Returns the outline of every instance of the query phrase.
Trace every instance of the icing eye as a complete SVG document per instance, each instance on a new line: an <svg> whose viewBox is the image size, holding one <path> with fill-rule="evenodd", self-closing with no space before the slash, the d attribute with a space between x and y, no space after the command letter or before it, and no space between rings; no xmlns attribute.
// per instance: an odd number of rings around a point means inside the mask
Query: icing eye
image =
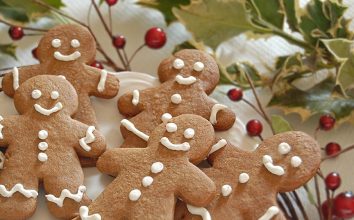
<svg viewBox="0 0 354 220"><path fill-rule="evenodd" d="M79 47L80 46L80 42L76 39L72 39L74 40L71 40L71 46L75 48Z"/></svg>
<svg viewBox="0 0 354 220"><path fill-rule="evenodd" d="M196 62L195 64L194 62L193 69L198 72L199 72L203 70L204 68L204 64L201 62Z"/></svg>
<svg viewBox="0 0 354 220"><path fill-rule="evenodd" d="M193 138L195 134L195 130L191 128L187 128L184 132L184 137L188 139L189 139Z"/></svg>
<svg viewBox="0 0 354 220"><path fill-rule="evenodd" d="M178 58L176 59L175 59L173 63L173 67L176 69L182 69L184 66L184 61Z"/></svg>
<svg viewBox="0 0 354 220"><path fill-rule="evenodd" d="M172 132L178 131L177 130L177 125L174 123L167 123L166 126L166 130L171 133Z"/></svg>
<svg viewBox="0 0 354 220"><path fill-rule="evenodd" d="M51 99L55 100L59 98L59 92L57 91L52 91L51 94Z"/></svg>
<svg viewBox="0 0 354 220"><path fill-rule="evenodd" d="M53 39L51 44L53 44L51 45L55 48L59 48L61 45L61 40L59 39Z"/></svg>
<svg viewBox="0 0 354 220"><path fill-rule="evenodd" d="M40 90L35 89L35 90L32 91L32 98L35 99L39 99L40 98L42 94Z"/></svg>

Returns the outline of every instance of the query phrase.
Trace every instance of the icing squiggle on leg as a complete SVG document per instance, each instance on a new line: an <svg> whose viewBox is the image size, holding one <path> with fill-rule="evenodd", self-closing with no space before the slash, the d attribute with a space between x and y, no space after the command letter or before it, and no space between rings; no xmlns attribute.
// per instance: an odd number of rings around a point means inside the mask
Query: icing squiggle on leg
<svg viewBox="0 0 354 220"><path fill-rule="evenodd" d="M90 144L94 142L96 138L95 137L93 133L95 131L95 127L93 126L89 126L86 132L86 136L80 139L79 142L80 146L86 151L87 151L87 152L91 150L91 147L87 144Z"/></svg>
<svg viewBox="0 0 354 220"><path fill-rule="evenodd" d="M202 207L197 207L187 204L187 208L190 213L192 214L201 216L203 220L211 220L211 218L210 214L207 209L206 209Z"/></svg>
<svg viewBox="0 0 354 220"><path fill-rule="evenodd" d="M219 140L216 144L213 145L210 151L209 155L222 148L226 146L227 142L225 139L223 139Z"/></svg>
<svg viewBox="0 0 354 220"><path fill-rule="evenodd" d="M271 206L262 217L261 217L257 220L270 220L276 215L280 212L279 208L275 206Z"/></svg>
<svg viewBox="0 0 354 220"><path fill-rule="evenodd" d="M220 110L228 108L227 107L227 106L220 104L215 104L212 108L212 109L209 121L213 124L213 125L217 123L217 114Z"/></svg>
<svg viewBox="0 0 354 220"><path fill-rule="evenodd" d="M73 194L67 189L62 190L60 197L55 197L55 196L51 194L47 195L45 195L48 201L52 202L56 204L60 207L63 207L64 200L67 198L69 198L77 202L79 202L82 200L84 192L86 191L86 187L85 186L81 186L78 188L78 192L75 194Z"/></svg>
<svg viewBox="0 0 354 220"><path fill-rule="evenodd" d="M9 192L4 185L0 185L0 195L4 197L12 197L13 194L17 192L21 193L23 195L28 198L37 198L38 194L39 193L35 190L26 190L22 184L19 183L14 186L13 187Z"/></svg>
<svg viewBox="0 0 354 220"><path fill-rule="evenodd" d="M123 119L121 122L122 125L127 129L132 132L136 135L142 139L146 141L148 141L149 137L149 136L137 129L133 123L126 119Z"/></svg>
<svg viewBox="0 0 354 220"><path fill-rule="evenodd" d="M98 214L88 215L89 213L89 208L86 206L81 206L79 210L80 216L82 220L101 220L101 216Z"/></svg>
<svg viewBox="0 0 354 220"><path fill-rule="evenodd" d="M14 90L17 90L19 86L19 72L17 67L14 67L12 72L13 74L13 86Z"/></svg>

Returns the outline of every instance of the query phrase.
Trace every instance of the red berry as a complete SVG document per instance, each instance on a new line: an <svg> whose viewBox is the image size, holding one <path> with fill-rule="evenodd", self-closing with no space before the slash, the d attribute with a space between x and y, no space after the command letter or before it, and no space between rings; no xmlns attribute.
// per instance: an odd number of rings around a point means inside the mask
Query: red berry
<svg viewBox="0 0 354 220"><path fill-rule="evenodd" d="M230 89L227 94L230 99L230 100L235 101L239 101L241 100L243 96L243 92L242 90L238 88L233 88L235 89Z"/></svg>
<svg viewBox="0 0 354 220"><path fill-rule="evenodd" d="M115 5L118 1L119 0L105 0L106 3L110 6L111 6Z"/></svg>
<svg viewBox="0 0 354 220"><path fill-rule="evenodd" d="M94 62L90 64L90 66L100 69L104 69L104 67L101 62L97 61L94 61Z"/></svg>
<svg viewBox="0 0 354 220"><path fill-rule="evenodd" d="M158 49L164 46L166 42L166 35L164 31L160 28L154 27L148 30L145 35L145 44L150 48L154 49Z"/></svg>
<svg viewBox="0 0 354 220"><path fill-rule="evenodd" d="M321 129L326 131L330 130L334 127L335 123L335 118L332 116L328 114L324 115L323 114L320 118L319 124L320 122L320 127Z"/></svg>
<svg viewBox="0 0 354 220"><path fill-rule="evenodd" d="M15 26L11 26L9 30L9 34L12 39L15 40L19 40L24 36L24 32L22 28L22 27Z"/></svg>
<svg viewBox="0 0 354 220"><path fill-rule="evenodd" d="M331 215L332 213L332 218L329 218L329 201L327 200L323 202L321 207L322 209L322 213L325 220L333 220L337 219L335 215L334 214L334 200L332 200L332 208Z"/></svg>
<svg viewBox="0 0 354 220"><path fill-rule="evenodd" d="M126 43L126 40L124 36L123 35L120 35L113 37L113 44L116 48L121 49L123 49Z"/></svg>
<svg viewBox="0 0 354 220"><path fill-rule="evenodd" d="M37 47L35 48L33 48L31 52L32 52L32 56L36 59L38 59L37 52Z"/></svg>
<svg viewBox="0 0 354 220"><path fill-rule="evenodd" d="M255 119L252 119L254 120L250 120L247 124L246 127L247 131L250 136L257 136L261 134L263 127L261 122Z"/></svg>
<svg viewBox="0 0 354 220"><path fill-rule="evenodd" d="M329 156L331 156L341 151L341 147L338 143L334 142L329 142L331 143L328 143L325 147L326 154Z"/></svg>
<svg viewBox="0 0 354 220"><path fill-rule="evenodd" d="M339 174L337 172L333 172L329 174L328 174L326 178L325 179L325 183L327 188L334 191L334 190L338 189L341 183L341 179Z"/></svg>
<svg viewBox="0 0 354 220"><path fill-rule="evenodd" d="M340 194L335 197L334 202L334 209L335 215L341 218L349 218L354 217L354 196L352 192L347 191L347 192L340 193Z"/></svg>

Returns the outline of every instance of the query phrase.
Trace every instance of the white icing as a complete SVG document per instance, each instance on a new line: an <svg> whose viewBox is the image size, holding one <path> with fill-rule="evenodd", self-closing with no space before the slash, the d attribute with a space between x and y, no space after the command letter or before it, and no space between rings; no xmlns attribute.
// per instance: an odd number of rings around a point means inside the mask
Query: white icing
<svg viewBox="0 0 354 220"><path fill-rule="evenodd" d="M45 153L41 152L37 155L39 156L37 157L39 161L44 162L46 162L48 159L48 155Z"/></svg>
<svg viewBox="0 0 354 220"><path fill-rule="evenodd" d="M66 77L62 75L59 75L57 76L63 79L66 80Z"/></svg>
<svg viewBox="0 0 354 220"><path fill-rule="evenodd" d="M241 173L239 176L239 182L242 183L247 183L248 182L250 177L249 176L247 173Z"/></svg>
<svg viewBox="0 0 354 220"><path fill-rule="evenodd" d="M203 70L204 68L204 64L201 62L196 62L195 64L194 62L193 69L198 72L199 72Z"/></svg>
<svg viewBox="0 0 354 220"><path fill-rule="evenodd" d="M195 130L191 128L187 128L184 132L184 137L188 139L192 139L193 138L195 134Z"/></svg>
<svg viewBox="0 0 354 220"><path fill-rule="evenodd" d="M58 91L52 91L51 94L51 99L55 100L59 98L59 96L60 96Z"/></svg>
<svg viewBox="0 0 354 220"><path fill-rule="evenodd" d="M232 187L229 185L223 185L221 189L221 192L224 197L226 197L230 195L232 191Z"/></svg>
<svg viewBox="0 0 354 220"><path fill-rule="evenodd" d="M172 115L168 113L164 113L161 117L161 119L165 124L168 120L172 119Z"/></svg>
<svg viewBox="0 0 354 220"><path fill-rule="evenodd" d="M209 155L222 148L226 146L227 142L225 139L223 139L219 140L216 144L213 145L209 153Z"/></svg>
<svg viewBox="0 0 354 220"><path fill-rule="evenodd" d="M63 108L63 106L61 102L57 102L55 106L50 109L46 109L41 106L42 105L36 104L34 106L35 110L39 113L46 116L50 116L50 115L59 111Z"/></svg>
<svg viewBox="0 0 354 220"><path fill-rule="evenodd" d="M5 127L1 124L0 125L0 139L3 139L2 129ZM3 118L0 114L0 123L3 119Z"/></svg>
<svg viewBox="0 0 354 220"><path fill-rule="evenodd" d="M271 206L262 217L261 217L257 220L271 220L275 215L279 214L280 211L278 207L274 206Z"/></svg>
<svg viewBox="0 0 354 220"><path fill-rule="evenodd" d="M291 159L291 163L292 167L296 167L295 168L299 167L302 163L302 159L298 156L293 156Z"/></svg>
<svg viewBox="0 0 354 220"><path fill-rule="evenodd" d="M279 144L278 147L278 151L279 153L284 155L289 153L291 151L291 147L288 143L284 142L283 142Z"/></svg>
<svg viewBox="0 0 354 220"><path fill-rule="evenodd" d="M36 89L32 91L31 95L33 99L39 99L40 98L42 94L40 90Z"/></svg>
<svg viewBox="0 0 354 220"><path fill-rule="evenodd" d="M38 134L39 139L43 140L47 138L48 136L48 132L45 130L40 130Z"/></svg>
<svg viewBox="0 0 354 220"><path fill-rule="evenodd" d="M163 163L159 162L154 162L151 166L151 172L155 174L160 173L164 168L164 167Z"/></svg>
<svg viewBox="0 0 354 220"><path fill-rule="evenodd" d="M220 110L228 108L227 107L227 106L220 104L215 104L212 108L212 109L209 121L214 125L217 123L217 114Z"/></svg>
<svg viewBox="0 0 354 220"><path fill-rule="evenodd" d="M97 214L95 214L89 215L89 208L86 206L81 206L79 210L80 215L81 219L82 220L101 220L101 215Z"/></svg>
<svg viewBox="0 0 354 220"><path fill-rule="evenodd" d="M133 90L133 94L132 103L134 106L138 105L140 96L139 91L140 90Z"/></svg>
<svg viewBox="0 0 354 220"><path fill-rule="evenodd" d="M175 144L171 143L169 139L167 137L163 137L160 139L160 143L167 148L171 150L182 151L188 151L190 148L190 146L188 142L185 142L181 144Z"/></svg>
<svg viewBox="0 0 354 220"><path fill-rule="evenodd" d="M103 92L105 90L105 86L107 78L108 72L105 70L101 70L101 72L100 79L98 84L97 89L99 92Z"/></svg>
<svg viewBox="0 0 354 220"><path fill-rule="evenodd" d="M264 155L263 158L263 163L267 170L273 174L280 176L284 175L285 171L284 170L281 166L277 166L273 164L273 162L272 157L268 155Z"/></svg>
<svg viewBox="0 0 354 220"><path fill-rule="evenodd" d="M13 74L12 73L13 77L13 86L14 90L17 90L19 86L19 72L17 67L14 67L12 72Z"/></svg>
<svg viewBox="0 0 354 220"><path fill-rule="evenodd" d="M38 149L42 151L43 151L47 150L48 146L48 143L46 142L40 142L38 145Z"/></svg>
<svg viewBox="0 0 354 220"><path fill-rule="evenodd" d="M71 41L71 46L74 48L76 48L80 46L80 44L79 40L75 39L74 39L72 40Z"/></svg>
<svg viewBox="0 0 354 220"><path fill-rule="evenodd" d="M206 209L202 207L197 207L187 204L187 208L190 213L194 215L197 215L202 217L202 220L211 220L211 216L207 209Z"/></svg>
<svg viewBox="0 0 354 220"><path fill-rule="evenodd" d="M146 141L149 139L149 136L139 130L135 127L133 123L132 123L128 120L127 119L123 119L121 122L122 125L128 130L132 132L136 135L142 139Z"/></svg>
<svg viewBox="0 0 354 220"><path fill-rule="evenodd" d="M73 61L77 59L81 56L81 53L78 51L76 51L69 55L64 55L60 53L62 52L57 51L55 53L54 51L54 56L57 60L66 62L69 61Z"/></svg>
<svg viewBox="0 0 354 220"><path fill-rule="evenodd" d="M86 191L86 187L84 186L79 186L76 194L73 194L67 189L62 190L62 191L59 197L55 197L53 194L45 195L48 201L52 202L58 205L59 207L63 207L64 200L67 198L71 199L78 203L81 202L82 199L85 191Z"/></svg>
<svg viewBox="0 0 354 220"><path fill-rule="evenodd" d="M53 39L51 43L52 45L52 47L57 48L59 48L61 45L61 40L59 39Z"/></svg>
<svg viewBox="0 0 354 220"><path fill-rule="evenodd" d="M182 69L184 66L184 61L178 58L176 58L173 63L173 67L176 69Z"/></svg>
<svg viewBox="0 0 354 220"><path fill-rule="evenodd" d="M153 178L150 176L145 176L142 180L142 184L145 188L146 187L150 186L153 182Z"/></svg>
<svg viewBox="0 0 354 220"><path fill-rule="evenodd" d="M185 85L190 85L196 82L197 79L194 76L184 77L180 75L177 75L175 78L175 79L178 84Z"/></svg>
<svg viewBox="0 0 354 220"><path fill-rule="evenodd" d="M180 94L173 94L171 97L171 102L175 104L180 104L182 100L182 98Z"/></svg>
<svg viewBox="0 0 354 220"><path fill-rule="evenodd" d="M140 198L141 194L141 191L138 189L133 189L129 194L129 199L132 201L136 201Z"/></svg>
<svg viewBox="0 0 354 220"><path fill-rule="evenodd" d="M5 160L5 156L0 150L0 170L3 169L4 164Z"/></svg>
<svg viewBox="0 0 354 220"><path fill-rule="evenodd" d="M171 133L174 132L178 131L177 130L177 125L174 123L167 123L166 126L166 130Z"/></svg>
<svg viewBox="0 0 354 220"><path fill-rule="evenodd" d="M28 198L37 198L38 194L39 193L35 190L26 190L22 184L19 183L14 186L13 187L9 192L4 185L0 185L0 195L4 197L12 197L13 194L17 192L21 193L23 195Z"/></svg>
<svg viewBox="0 0 354 220"><path fill-rule="evenodd" d="M92 149L91 148L88 144L90 144L94 142L96 138L95 137L93 133L95 130L95 126L89 126L86 132L86 136L80 139L79 142L80 146L86 151L88 152Z"/></svg>

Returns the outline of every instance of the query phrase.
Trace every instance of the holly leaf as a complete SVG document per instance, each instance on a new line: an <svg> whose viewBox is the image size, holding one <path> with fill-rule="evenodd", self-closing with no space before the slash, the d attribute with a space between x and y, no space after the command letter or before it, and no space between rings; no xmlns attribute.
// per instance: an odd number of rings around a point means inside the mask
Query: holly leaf
<svg viewBox="0 0 354 220"><path fill-rule="evenodd" d="M282 11L281 5L279 0L266 0L268 1L260 0L247 0L246 2L246 6L252 16L251 22L252 21L254 25L259 26L261 27L259 28L266 28L270 25L270 26L275 27L279 29L283 29L284 18L284 14Z"/></svg>
<svg viewBox="0 0 354 220"><path fill-rule="evenodd" d="M286 20L289 25L290 29L295 32L299 31L299 27L297 13L298 15L299 6L297 5L298 1L292 0L280 0L280 4L281 4L286 15Z"/></svg>
<svg viewBox="0 0 354 220"><path fill-rule="evenodd" d="M192 44L192 43L188 41L186 41L180 44L175 46L174 51L172 52L173 54L181 50L186 49L198 49L193 45Z"/></svg>
<svg viewBox="0 0 354 220"><path fill-rule="evenodd" d="M12 44L0 44L0 55L3 54L8 55L16 59L15 50L16 52L16 46Z"/></svg>
<svg viewBox="0 0 354 220"><path fill-rule="evenodd" d="M336 85L332 78L328 78L305 92L293 87L280 95L274 95L268 105L272 107L277 107L281 109L286 113L298 113L304 121L312 115L320 113L333 113L337 120L341 122L344 121L349 120L353 121L354 114L351 114L354 109L354 98L347 98L339 96L332 95L332 91L334 91Z"/></svg>
<svg viewBox="0 0 354 220"><path fill-rule="evenodd" d="M271 123L275 133L276 134L284 132L293 130L291 126L287 120L281 116L279 115L272 115L271 118Z"/></svg>
<svg viewBox="0 0 354 220"><path fill-rule="evenodd" d="M228 75L225 76L228 80L232 82L237 82L233 84L236 84L244 88L249 88L249 84L245 74L246 74L250 77L253 82L255 86L259 86L263 85L265 79L264 79L255 67L251 64L247 62L242 62L240 63L236 63L231 65L226 68L226 73L224 73Z"/></svg>
<svg viewBox="0 0 354 220"><path fill-rule="evenodd" d="M27 22L29 21L27 16L26 11L20 8L14 8L8 5L2 0L0 0L0 17L2 17L6 20L10 20L22 22Z"/></svg>
<svg viewBox="0 0 354 220"><path fill-rule="evenodd" d="M143 5L143 6L153 8L158 10L164 15L165 19L168 24L176 20L176 18L172 11L172 8L180 8L180 6L185 5L183 6L190 4L191 0L145 0L139 0L138 4Z"/></svg>
<svg viewBox="0 0 354 220"><path fill-rule="evenodd" d="M201 1L192 1L190 5L179 8L173 8L173 13L179 21L183 23L186 27L193 35L196 41L201 42L214 49L223 41L247 31L255 30L256 29L250 22L244 5L241 1L233 0L223 1L207 0Z"/></svg>
<svg viewBox="0 0 354 220"><path fill-rule="evenodd" d="M337 71L337 84L340 86L344 93L345 93L349 90L354 89L354 41L349 40L345 39L333 39L329 40L322 40L322 41L328 50L340 64L340 65Z"/></svg>

